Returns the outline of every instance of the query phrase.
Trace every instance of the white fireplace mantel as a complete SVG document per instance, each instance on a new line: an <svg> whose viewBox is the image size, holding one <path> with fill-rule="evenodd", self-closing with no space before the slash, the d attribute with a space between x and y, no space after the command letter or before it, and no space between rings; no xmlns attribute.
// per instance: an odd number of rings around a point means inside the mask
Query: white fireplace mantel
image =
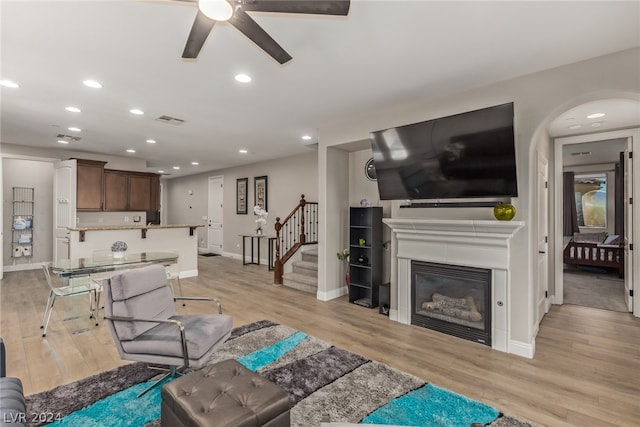
<svg viewBox="0 0 640 427"><path fill-rule="evenodd" d="M391 270L396 272L397 310L395 318L399 323L411 324L411 261L414 260L489 269L492 273L492 348L509 353L510 312L509 303L511 267L510 262L510 239L526 224L518 221L464 220L425 219L400 219L386 218L382 221L389 226L393 233L392 245L396 256L396 267Z"/></svg>

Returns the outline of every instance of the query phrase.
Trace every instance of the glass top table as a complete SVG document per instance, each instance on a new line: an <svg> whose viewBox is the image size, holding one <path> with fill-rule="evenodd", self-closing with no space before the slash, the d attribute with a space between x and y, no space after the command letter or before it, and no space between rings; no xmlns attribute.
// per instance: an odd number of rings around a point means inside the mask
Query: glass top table
<svg viewBox="0 0 640 427"><path fill-rule="evenodd" d="M180 254L174 252L152 251L150 252L130 253L126 253L122 256L115 256L110 253L99 254L89 258L62 259L52 262L50 269L60 277L72 277L130 268L150 264L159 264L168 265L177 263Z"/></svg>

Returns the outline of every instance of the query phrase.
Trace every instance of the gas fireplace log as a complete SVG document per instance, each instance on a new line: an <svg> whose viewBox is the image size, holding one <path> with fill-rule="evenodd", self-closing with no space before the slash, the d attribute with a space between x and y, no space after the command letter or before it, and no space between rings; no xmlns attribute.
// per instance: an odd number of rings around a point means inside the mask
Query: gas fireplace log
<svg viewBox="0 0 640 427"><path fill-rule="evenodd" d="M478 321L482 320L482 313L479 312L473 297L469 296L462 298L453 298L437 293L433 293L431 302L425 302L422 304L422 308L429 311L436 311L451 317L472 321Z"/></svg>

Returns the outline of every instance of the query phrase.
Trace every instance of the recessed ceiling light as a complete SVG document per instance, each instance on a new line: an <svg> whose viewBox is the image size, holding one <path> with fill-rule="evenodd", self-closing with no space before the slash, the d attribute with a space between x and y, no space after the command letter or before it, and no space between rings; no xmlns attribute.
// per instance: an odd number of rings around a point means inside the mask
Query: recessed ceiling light
<svg viewBox="0 0 640 427"><path fill-rule="evenodd" d="M248 150L244 149L241 149L240 148L239 153L244 154L248 153Z"/></svg>
<svg viewBox="0 0 640 427"><path fill-rule="evenodd" d="M69 142L65 140L57 140L58 143L63 144L68 144Z"/></svg>
<svg viewBox="0 0 640 427"><path fill-rule="evenodd" d="M98 89L103 87L102 84L97 81L89 79L85 80L84 79L83 83L85 86Z"/></svg>
<svg viewBox="0 0 640 427"><path fill-rule="evenodd" d="M191 164L195 166L199 165L199 162L193 161L195 162L191 162Z"/></svg>
<svg viewBox="0 0 640 427"><path fill-rule="evenodd" d="M163 170L158 170L157 172L161 174L165 173L165 171Z"/></svg>
<svg viewBox="0 0 640 427"><path fill-rule="evenodd" d="M127 149L126 152L130 153L134 153L137 151L133 149Z"/></svg>
<svg viewBox="0 0 640 427"><path fill-rule="evenodd" d="M310 140L313 138L309 135L303 135L302 138L304 140Z"/></svg>
<svg viewBox="0 0 640 427"><path fill-rule="evenodd" d="M151 139L147 139L146 142L151 144L155 144L156 142L156 140Z"/></svg>
<svg viewBox="0 0 640 427"><path fill-rule="evenodd" d="M69 132L70 131L77 132L81 132L81 129L77 127L68 127Z"/></svg>
<svg viewBox="0 0 640 427"><path fill-rule="evenodd" d="M590 125L593 127L600 127L602 124L602 122L595 122Z"/></svg>
<svg viewBox="0 0 640 427"><path fill-rule="evenodd" d="M173 166L174 171L175 170L179 170L181 168L178 166Z"/></svg>
<svg viewBox="0 0 640 427"><path fill-rule="evenodd" d="M578 124L570 126L569 125L569 129L577 129L582 127L582 125Z"/></svg>
<svg viewBox="0 0 640 427"><path fill-rule="evenodd" d="M136 108L129 110L130 113L136 115L142 115L145 113L141 110Z"/></svg>
<svg viewBox="0 0 640 427"><path fill-rule="evenodd" d="M587 118L592 119L599 118L605 116L605 113L594 113L589 115L588 114Z"/></svg>
<svg viewBox="0 0 640 427"><path fill-rule="evenodd" d="M0 85L5 87L12 88L18 88L19 86L18 84L10 80L0 80Z"/></svg>
<svg viewBox="0 0 640 427"><path fill-rule="evenodd" d="M68 106L64 108L66 109L64 110L75 113L80 113L81 111L78 107L72 106Z"/></svg>
<svg viewBox="0 0 640 427"><path fill-rule="evenodd" d="M242 83L247 83L252 81L252 79L249 75L242 73L235 75L235 80Z"/></svg>

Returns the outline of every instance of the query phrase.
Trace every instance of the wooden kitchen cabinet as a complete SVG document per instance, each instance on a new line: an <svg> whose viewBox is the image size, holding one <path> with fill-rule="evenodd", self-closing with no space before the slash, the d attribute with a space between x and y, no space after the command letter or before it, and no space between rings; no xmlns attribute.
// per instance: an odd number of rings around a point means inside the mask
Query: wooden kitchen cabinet
<svg viewBox="0 0 640 427"><path fill-rule="evenodd" d="M150 211L160 211L160 176L156 174L151 174L150 180L151 188L150 192L151 194Z"/></svg>
<svg viewBox="0 0 640 427"><path fill-rule="evenodd" d="M136 211L147 211L151 210L151 183L149 174L132 175L129 175L128 190L129 197L128 206L129 210Z"/></svg>
<svg viewBox="0 0 640 427"><path fill-rule="evenodd" d="M105 202L104 211L124 211L128 210L128 173L124 171L106 170L104 171L105 185Z"/></svg>
<svg viewBox="0 0 640 427"><path fill-rule="evenodd" d="M99 211L103 210L104 204L104 165L108 162L80 159L76 159L77 165L77 205L76 209L79 211Z"/></svg>
<svg viewBox="0 0 640 427"><path fill-rule="evenodd" d="M159 176L155 174L133 172L113 170L105 170L105 211L150 211L159 210L159 189Z"/></svg>

